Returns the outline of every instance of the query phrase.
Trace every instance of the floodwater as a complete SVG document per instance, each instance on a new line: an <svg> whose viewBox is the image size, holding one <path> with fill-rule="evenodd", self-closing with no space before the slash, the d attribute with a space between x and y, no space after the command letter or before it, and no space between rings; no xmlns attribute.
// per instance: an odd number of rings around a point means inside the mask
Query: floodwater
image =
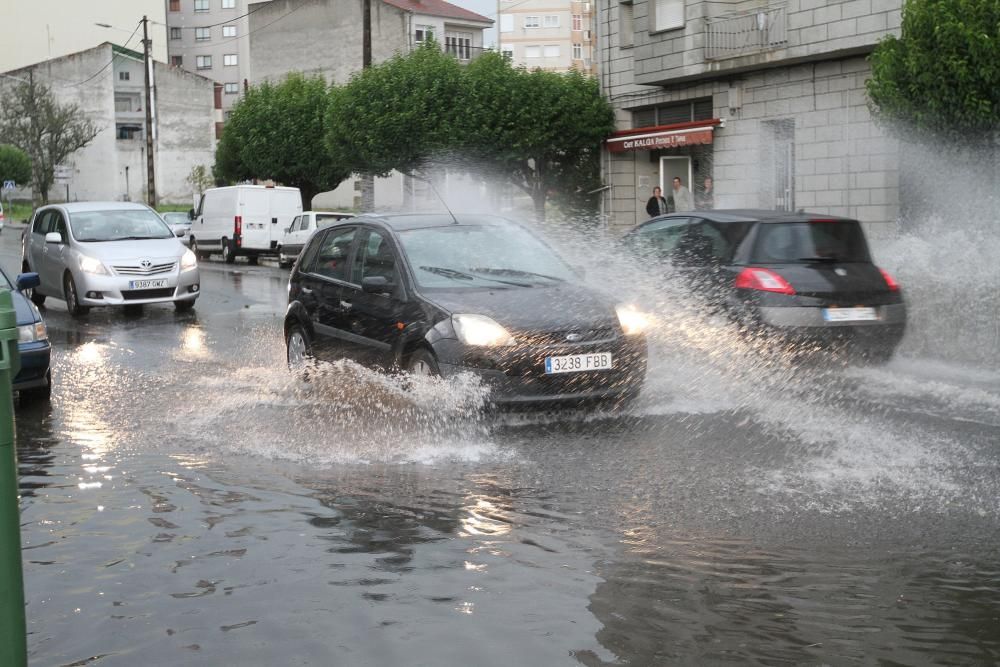
<svg viewBox="0 0 1000 667"><path fill-rule="evenodd" d="M17 416L29 653L36 665L385 665L996 664L1000 658L1000 371L990 360L931 354L922 331L887 368L798 367L735 346L720 323L682 316L663 323L665 334L653 341L649 385L631 414L485 415L482 392L473 381L425 382L406 392L399 381L346 365L324 368L306 384L284 371L280 331L287 271L210 262L203 269L204 292L194 314L176 315L170 307L150 308L140 317L97 311L75 323L57 300L45 312L53 342L56 389L51 405L20 406ZM16 271L17 230L10 227L0 240L0 261Z"/></svg>

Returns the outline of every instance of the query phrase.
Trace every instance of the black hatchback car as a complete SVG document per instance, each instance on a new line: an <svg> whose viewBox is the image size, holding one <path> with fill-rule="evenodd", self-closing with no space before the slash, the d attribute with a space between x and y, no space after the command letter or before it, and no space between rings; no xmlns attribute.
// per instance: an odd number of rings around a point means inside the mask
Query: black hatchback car
<svg viewBox="0 0 1000 667"><path fill-rule="evenodd" d="M646 372L645 316L630 306L612 303L581 284L576 274L549 246L521 225L495 216L404 214L387 216L358 216L313 233L291 272L284 330L289 364L294 367L312 356L327 360L347 358L369 367L448 377L461 372L474 372L491 388L490 401L501 405L599 401L623 402L639 394Z"/></svg>
<svg viewBox="0 0 1000 667"><path fill-rule="evenodd" d="M722 310L748 331L811 349L817 346L857 352L872 362L888 361L901 341L906 327L906 309L901 289L890 274L874 265L861 224L855 220L817 214L751 210L719 210L679 213L655 218L630 231L625 238L627 245L647 258L666 261L686 279L694 292L714 308Z"/></svg>

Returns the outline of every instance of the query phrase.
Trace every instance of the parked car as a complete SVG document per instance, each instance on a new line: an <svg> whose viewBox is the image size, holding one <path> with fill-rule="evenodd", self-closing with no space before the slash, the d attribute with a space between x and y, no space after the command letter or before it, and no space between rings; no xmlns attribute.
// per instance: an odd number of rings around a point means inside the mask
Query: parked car
<svg viewBox="0 0 1000 667"><path fill-rule="evenodd" d="M310 211L294 218L291 224L285 231L281 242L278 247L279 265L283 269L291 266L300 253L309 237L316 229L354 216L352 213L336 212L320 212Z"/></svg>
<svg viewBox="0 0 1000 667"><path fill-rule="evenodd" d="M160 215L174 233L177 238L186 246L190 246L190 233L192 222L188 213L176 212L167 212Z"/></svg>
<svg viewBox="0 0 1000 667"><path fill-rule="evenodd" d="M22 401L38 399L47 400L51 394L51 376L50 365L51 349L46 326L38 309L22 292L37 287L39 279L36 273L23 273L19 275L13 284L4 270L0 269L0 289L10 289L15 310L18 333L18 346L20 361L20 369L12 382L12 390L19 392Z"/></svg>
<svg viewBox="0 0 1000 667"><path fill-rule="evenodd" d="M342 221L314 233L291 272L284 329L288 363L295 368L309 359L351 359L369 367L448 377L465 372L477 374L491 389L491 400L499 404L528 404L606 400L623 403L640 393L646 370L645 316L630 306L611 302L583 284L576 273L547 245L522 225L495 216L411 214L384 216L364 216Z"/></svg>
<svg viewBox="0 0 1000 667"><path fill-rule="evenodd" d="M301 195L297 188L251 185L240 185L206 190L200 199L198 208L191 211L192 226L189 246L199 257L206 258L212 253L220 253L226 263L232 264L238 256L246 256L251 263L256 263L259 257L276 255L284 233L294 218L302 213Z"/></svg>
<svg viewBox="0 0 1000 667"><path fill-rule="evenodd" d="M705 303L724 312L745 331L798 345L844 348L874 362L888 362L903 337L906 324L906 307L900 286L888 272L874 265L861 224L855 220L818 214L751 210L721 210L669 214L655 218L628 232L624 241L648 260L667 260Z"/></svg>
<svg viewBox="0 0 1000 667"><path fill-rule="evenodd" d="M92 306L138 306L155 303L173 303L178 311L191 310L200 293L200 278L195 254L183 246L160 217L150 208L142 204L117 202L83 202L45 206L37 209L23 243L22 270L39 273L40 283L31 293L31 299L39 306L49 297L65 300L70 314L75 317L85 315Z"/></svg>

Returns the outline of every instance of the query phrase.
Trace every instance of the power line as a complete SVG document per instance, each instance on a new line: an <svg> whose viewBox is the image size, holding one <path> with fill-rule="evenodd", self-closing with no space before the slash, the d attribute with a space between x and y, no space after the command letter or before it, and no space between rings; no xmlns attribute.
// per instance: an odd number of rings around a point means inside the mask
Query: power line
<svg viewBox="0 0 1000 667"><path fill-rule="evenodd" d="M108 68L113 65L115 61L122 54L115 52L113 55L111 60L101 68L89 77L80 82L66 85L66 87L78 87L94 79ZM135 36L142 24L142 21L140 21L131 35L122 46L123 49L126 48L131 41Z"/></svg>
<svg viewBox="0 0 1000 667"><path fill-rule="evenodd" d="M186 51L201 48L208 46L220 46L234 42L247 37L268 27L307 6L310 6L316 3L303 3L268 23L249 31L245 34L226 40L219 42L209 42L203 45L183 46L181 48ZM263 8L263 5L257 9Z"/></svg>

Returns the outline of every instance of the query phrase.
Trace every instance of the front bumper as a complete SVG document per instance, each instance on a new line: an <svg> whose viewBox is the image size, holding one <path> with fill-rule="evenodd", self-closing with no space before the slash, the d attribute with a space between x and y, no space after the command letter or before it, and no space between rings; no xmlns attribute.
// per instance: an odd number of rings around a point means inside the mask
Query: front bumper
<svg viewBox="0 0 1000 667"><path fill-rule="evenodd" d="M97 275L78 272L74 274L80 304L84 306L114 306L193 301L200 295L200 276L198 268L190 270L144 276ZM131 282L146 280L164 280L164 285L160 287L133 290Z"/></svg>
<svg viewBox="0 0 1000 667"><path fill-rule="evenodd" d="M489 401L498 405L534 405L622 401L634 397L641 391L646 376L647 348L645 336L617 337L609 339L570 344L538 345L517 345L506 348L480 348L467 346L454 339L439 340L434 345L442 375L447 377L464 372L475 373L490 390ZM613 368L608 370L545 374L545 357L610 352L613 356Z"/></svg>
<svg viewBox="0 0 1000 667"><path fill-rule="evenodd" d="M12 384L12 388L17 391L45 386L48 381L48 374L50 366L51 352L51 347L48 340L25 343L20 343L18 347L20 359L20 369Z"/></svg>

